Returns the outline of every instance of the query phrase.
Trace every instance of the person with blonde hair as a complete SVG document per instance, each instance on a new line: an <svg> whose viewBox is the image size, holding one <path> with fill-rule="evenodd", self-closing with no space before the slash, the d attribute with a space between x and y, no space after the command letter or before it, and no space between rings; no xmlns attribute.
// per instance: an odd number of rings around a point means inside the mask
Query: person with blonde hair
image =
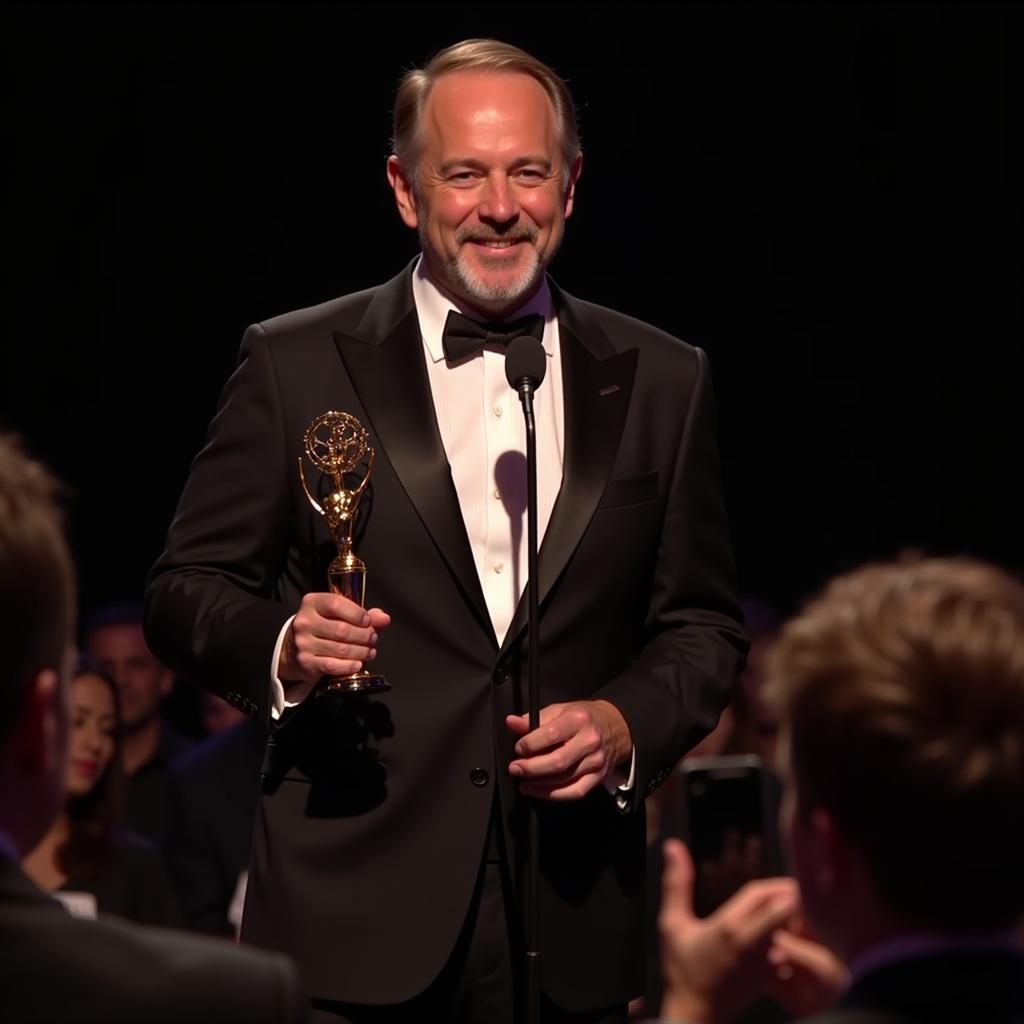
<svg viewBox="0 0 1024 1024"><path fill-rule="evenodd" d="M689 908L692 867L681 844L670 846L662 926L667 985L664 1017L713 1024L730 1020L729 1010L762 985L812 995L799 1006L808 1012L835 996L839 976L827 948L843 961L850 977L834 1008L812 1018L820 1024L1024 1021L1024 962L1019 937L1024 909L1024 585L1003 569L966 558L909 559L866 567L837 579L786 626L766 659L766 692L781 721L779 762L785 788L781 822L802 904L789 879L754 882L710 920L697 921ZM804 917L824 946L793 935L791 928Z"/></svg>

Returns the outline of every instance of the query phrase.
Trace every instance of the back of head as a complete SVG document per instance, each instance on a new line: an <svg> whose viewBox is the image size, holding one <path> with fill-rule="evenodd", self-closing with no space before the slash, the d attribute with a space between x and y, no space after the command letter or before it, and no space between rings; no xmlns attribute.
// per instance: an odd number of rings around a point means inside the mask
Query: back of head
<svg viewBox="0 0 1024 1024"><path fill-rule="evenodd" d="M795 786L797 815L826 809L843 838L860 853L882 902L890 912L926 928L973 930L1009 925L1024 913L1024 637L1024 587L1004 571L969 559L931 559L870 566L837 579L785 628L767 660L767 690L789 738L790 767Z"/></svg>
<svg viewBox="0 0 1024 1024"><path fill-rule="evenodd" d="M4 659L0 677L0 751L5 747L35 677L45 668L62 672L73 631L75 614L75 584L72 563L64 537L62 517L56 502L57 484L43 466L27 457L13 438L0 435L0 646Z"/></svg>

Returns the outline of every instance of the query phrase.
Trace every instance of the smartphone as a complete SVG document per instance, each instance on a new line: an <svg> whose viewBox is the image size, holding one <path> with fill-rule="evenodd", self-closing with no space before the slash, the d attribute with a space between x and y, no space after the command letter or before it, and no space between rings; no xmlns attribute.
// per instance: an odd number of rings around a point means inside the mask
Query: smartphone
<svg viewBox="0 0 1024 1024"><path fill-rule="evenodd" d="M695 864L694 909L698 916L707 916L751 879L781 874L783 868L778 839L777 818L779 787L776 779L756 754L685 759L680 766L682 797L682 832Z"/></svg>

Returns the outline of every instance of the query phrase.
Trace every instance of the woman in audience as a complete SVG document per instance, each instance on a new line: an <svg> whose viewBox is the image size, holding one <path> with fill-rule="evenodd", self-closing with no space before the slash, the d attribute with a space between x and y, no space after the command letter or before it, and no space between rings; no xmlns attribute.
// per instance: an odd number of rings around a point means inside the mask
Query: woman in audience
<svg viewBox="0 0 1024 1024"><path fill-rule="evenodd" d="M64 810L37 846L24 858L23 869L42 888L52 892L72 914L89 917L110 913L141 923L173 926L182 924L168 878L155 848L142 837L118 826L124 781L121 760L118 693L112 678L82 659L70 685L70 729Z"/></svg>

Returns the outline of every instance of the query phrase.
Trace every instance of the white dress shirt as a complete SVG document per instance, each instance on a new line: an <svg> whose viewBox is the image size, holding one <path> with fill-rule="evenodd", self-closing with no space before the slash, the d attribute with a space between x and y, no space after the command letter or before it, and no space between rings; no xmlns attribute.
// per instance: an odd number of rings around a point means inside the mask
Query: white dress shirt
<svg viewBox="0 0 1024 1024"><path fill-rule="evenodd" d="M481 352L452 364L444 360L442 333L448 313L454 309L479 321L480 314L459 307L429 280L421 257L413 273L412 288L423 340L426 364L440 436L447 456L478 574L498 644L503 642L528 577L526 502L526 429L519 398L506 380L504 346L487 345ZM538 544L542 540L561 484L564 428L559 334L549 289L546 280L534 296L505 319L512 320L535 313L544 316L543 346L547 364L546 375L534 398L537 456Z"/></svg>
<svg viewBox="0 0 1024 1024"><path fill-rule="evenodd" d="M503 642L528 578L526 503L526 430L518 396L506 381L504 346L491 345L453 364L446 361L442 346L443 327L451 309L479 321L480 313L459 306L430 281L421 255L412 273L412 290L422 338L424 356L440 437L447 457L479 579L497 641ZM561 484L564 446L564 415L559 327L546 279L534 296L504 319L511 321L533 313L544 316L543 346L547 362L546 375L534 398L537 456L538 548L543 539ZM279 634L272 661L272 701L274 717L306 697L315 684L296 683L289 690L287 702L277 672L281 646L292 619L287 620ZM606 779L607 789L618 790L620 806L632 787L635 751L627 782L617 787L622 777Z"/></svg>

